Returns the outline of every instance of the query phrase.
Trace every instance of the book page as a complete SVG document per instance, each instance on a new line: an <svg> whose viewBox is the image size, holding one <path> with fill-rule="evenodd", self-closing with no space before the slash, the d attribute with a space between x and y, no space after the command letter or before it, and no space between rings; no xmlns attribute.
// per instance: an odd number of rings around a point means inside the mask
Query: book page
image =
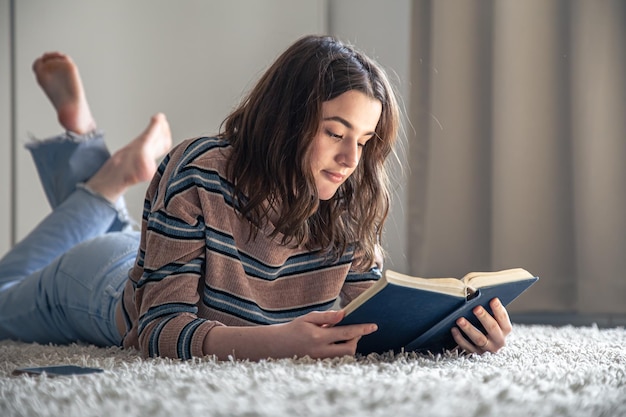
<svg viewBox="0 0 626 417"><path fill-rule="evenodd" d="M408 287L423 289L429 291L465 297L467 292L466 290L467 284L461 280L456 278L425 278L415 277L395 272L396 271L386 270L385 275L388 282Z"/></svg>
<svg viewBox="0 0 626 417"><path fill-rule="evenodd" d="M516 268L514 269L510 269L492 272L473 272L468 274L462 279L469 287L476 288L512 282L534 277L534 276L524 269L520 268Z"/></svg>

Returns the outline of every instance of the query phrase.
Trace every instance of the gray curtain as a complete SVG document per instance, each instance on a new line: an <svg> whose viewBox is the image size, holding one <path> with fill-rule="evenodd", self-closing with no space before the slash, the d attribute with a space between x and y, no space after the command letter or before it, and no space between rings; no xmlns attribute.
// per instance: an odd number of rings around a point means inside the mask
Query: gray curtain
<svg viewBox="0 0 626 417"><path fill-rule="evenodd" d="M626 2L619 0L570 1L546 0L414 0L412 22L411 91L409 101L409 126L408 248L410 273L422 276L461 276L470 271L524 267L542 279L511 307L512 311L534 311L625 314L626 310Z"/></svg>

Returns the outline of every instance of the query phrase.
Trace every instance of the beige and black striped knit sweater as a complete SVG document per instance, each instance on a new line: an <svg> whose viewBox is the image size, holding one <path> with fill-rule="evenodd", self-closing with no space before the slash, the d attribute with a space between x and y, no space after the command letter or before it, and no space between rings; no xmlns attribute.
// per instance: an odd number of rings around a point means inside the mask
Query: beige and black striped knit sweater
<svg viewBox="0 0 626 417"><path fill-rule="evenodd" d="M125 324L120 323L124 346L137 348L146 356L161 356L185 359L203 355L203 342L207 333L216 325L262 325L285 322L312 311L329 309L340 296L345 301L350 300L370 286L382 274L377 267L366 273L354 273L350 270L354 256L350 250L335 262L330 264L321 253L282 245L280 235L270 239L271 224L253 240L249 240L249 223L238 214L232 196L232 184L227 175L225 167L231 149L228 142L215 138L203 137L188 140L174 148L162 163L147 191L142 222L141 242L136 262L126 285L118 317L124 317Z"/></svg>

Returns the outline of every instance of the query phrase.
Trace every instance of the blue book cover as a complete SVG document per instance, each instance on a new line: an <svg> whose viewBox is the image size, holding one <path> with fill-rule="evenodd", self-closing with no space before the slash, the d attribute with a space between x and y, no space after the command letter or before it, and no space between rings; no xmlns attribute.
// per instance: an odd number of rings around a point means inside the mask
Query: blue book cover
<svg viewBox="0 0 626 417"><path fill-rule="evenodd" d="M453 349L456 345L450 331L459 317L463 316L479 328L478 322L471 310L478 305L483 305L490 314L489 301L497 296L505 307L539 279L521 268L493 272L468 274L463 279L449 278L424 278L412 277L387 270L379 281L345 307L346 315L338 325L365 323L375 323L379 326L376 332L362 337L357 346L357 352L365 355L373 352L382 353L392 350L398 352L403 350L436 353L449 349Z"/></svg>

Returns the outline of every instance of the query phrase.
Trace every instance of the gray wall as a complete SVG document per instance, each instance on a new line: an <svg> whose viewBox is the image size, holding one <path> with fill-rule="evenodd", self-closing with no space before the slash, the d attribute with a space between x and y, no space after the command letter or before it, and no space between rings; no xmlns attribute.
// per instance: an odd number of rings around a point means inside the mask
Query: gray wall
<svg viewBox="0 0 626 417"><path fill-rule="evenodd" d="M301 35L312 33L331 33L351 42L377 59L389 72L402 95L406 98L408 66L410 0L388 2L345 0L274 0L252 1L240 0L201 2L193 1L139 0L131 1L30 0L26 2L0 0L0 128L3 139L0 143L0 255L10 249L12 224L18 240L30 231L49 211L29 156L22 146L30 134L43 138L60 131L52 108L34 80L31 68L32 61L45 51L59 50L70 54L79 65L93 112L100 128L105 129L111 151L116 150L142 130L153 113L161 111L169 117L175 142L197 135L215 133L222 119L279 53ZM397 176L393 214L386 232L386 246L390 253L389 267L402 271L406 269L403 207L404 203L404 179ZM132 188L126 196L133 216L140 216L145 184ZM11 107L10 67L14 68L15 106ZM14 37L9 32L10 6L14 7ZM11 60L9 47L15 45L15 59ZM398 172L400 164L396 163L393 170ZM12 145L16 147L15 155L11 154Z"/></svg>
<svg viewBox="0 0 626 417"><path fill-rule="evenodd" d="M10 37L10 15L9 0L0 0L0 254L4 253L10 246L12 237L11 229L12 219L12 211L11 207L13 200L11 195L12 167L11 114L10 108L11 104L10 83L10 42L8 41Z"/></svg>

